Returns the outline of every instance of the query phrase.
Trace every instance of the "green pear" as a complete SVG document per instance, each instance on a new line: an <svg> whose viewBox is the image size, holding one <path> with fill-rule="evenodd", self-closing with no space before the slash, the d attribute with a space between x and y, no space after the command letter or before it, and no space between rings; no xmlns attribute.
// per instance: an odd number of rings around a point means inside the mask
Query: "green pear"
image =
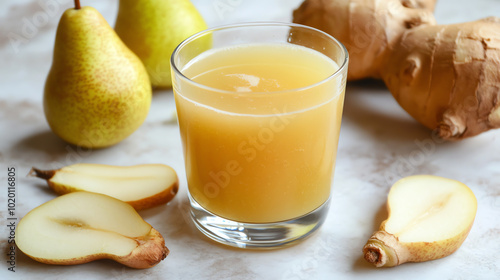
<svg viewBox="0 0 500 280"><path fill-rule="evenodd" d="M84 7L80 8L79 1L75 0L75 8L67 9L62 16L57 29L52 66L46 81L44 95L44 110L49 125L54 133L69 143L88 148L100 148L116 144L132 134L144 121L149 111L152 97L152 90L148 75L144 66L140 60L121 40L98 11L91 7Z"/></svg>
<svg viewBox="0 0 500 280"><path fill-rule="evenodd" d="M120 0L119 5L119 9L115 27L116 32L128 47L137 54L144 64L148 72L153 86L158 87L170 87L172 84L170 70L170 58L174 50L183 40L192 35L207 28L206 24L194 5L188 0ZM210 41L207 40L206 50L210 45Z"/></svg>

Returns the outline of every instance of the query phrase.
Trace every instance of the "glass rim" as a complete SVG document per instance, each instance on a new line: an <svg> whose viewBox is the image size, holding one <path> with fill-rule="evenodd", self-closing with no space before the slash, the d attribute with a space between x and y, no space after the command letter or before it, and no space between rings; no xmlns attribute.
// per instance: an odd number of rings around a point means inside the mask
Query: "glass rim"
<svg viewBox="0 0 500 280"><path fill-rule="evenodd" d="M293 23L266 21L260 22L249 22L230 24L218 26L206 29L196 33L183 40L174 50L170 59L171 69L182 79L200 88L211 91L221 93L246 95L245 94L257 95L262 94L271 95L289 92L294 92L306 90L320 85L334 78L342 73L347 68L349 57L346 47L337 39L331 35L319 29L305 25ZM277 26L296 27L306 29L322 34L339 46L342 52L343 61L337 70L327 77L315 83L305 86L286 90L266 92L242 92L219 89L196 82L184 75L175 63L174 59L182 48L194 40L211 32L246 27L264 27L267 26L272 26L279 27Z"/></svg>

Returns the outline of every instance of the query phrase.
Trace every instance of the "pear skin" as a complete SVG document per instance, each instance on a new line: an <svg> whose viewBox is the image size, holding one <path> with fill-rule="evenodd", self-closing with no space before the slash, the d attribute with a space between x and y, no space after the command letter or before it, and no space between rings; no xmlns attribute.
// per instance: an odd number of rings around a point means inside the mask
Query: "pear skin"
<svg viewBox="0 0 500 280"><path fill-rule="evenodd" d="M149 268L154 266L164 259L168 255L169 251L161 234L149 224L129 205L117 199L101 194L86 192L75 192L58 197L43 204L32 210L21 219L16 229L15 236L16 245L20 250L31 258L42 263L60 265L71 265L85 263L100 259L111 259L133 268Z"/></svg>
<svg viewBox="0 0 500 280"><path fill-rule="evenodd" d="M205 21L192 3L188 0L119 0L119 9L115 27L116 32L127 46L138 55L144 64L150 77L151 82L154 87L171 87L170 60L172 54L177 45L190 36L207 28ZM208 49L212 41L208 40L203 48Z"/></svg>
<svg viewBox="0 0 500 280"><path fill-rule="evenodd" d="M152 91L148 75L140 60L120 39L99 12L91 7L79 7L66 10L61 18L57 29L52 66L46 81L44 93L44 109L47 121L53 132L64 140L72 144L89 148L100 148L113 145L123 140L135 131L144 121L149 111L152 97Z"/></svg>
<svg viewBox="0 0 500 280"><path fill-rule="evenodd" d="M104 194L121 200L129 204L137 210L145 209L168 203L176 196L179 188L179 183L177 175L174 169L169 166L161 164L148 164L129 166L115 166L99 164L80 163L71 165L55 170L41 170L33 167L29 175L31 175L46 180L50 188L59 195L63 195L71 192L84 191Z"/></svg>
<svg viewBox="0 0 500 280"><path fill-rule="evenodd" d="M367 242L363 249L364 259L378 267L392 267L408 262L420 262L438 259L452 254L462 245L471 229L474 221L477 209L477 200L472 191L464 184L458 181L441 177L429 175L417 175L404 178L396 182L389 193L387 206L389 213L388 219L383 222L378 231L373 234Z"/></svg>

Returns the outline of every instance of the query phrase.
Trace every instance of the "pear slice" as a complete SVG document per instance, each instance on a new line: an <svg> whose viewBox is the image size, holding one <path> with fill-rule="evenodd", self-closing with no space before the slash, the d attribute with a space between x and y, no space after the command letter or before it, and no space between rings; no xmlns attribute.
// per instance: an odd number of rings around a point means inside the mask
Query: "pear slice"
<svg viewBox="0 0 500 280"><path fill-rule="evenodd" d="M48 185L58 194L64 194L76 191L84 191L100 193L108 195L129 203L137 210L149 208L169 202L175 196L178 191L178 178L175 171L170 166L159 164L150 164L131 166L116 166L97 164L85 164L81 163L64 167L57 170L50 170L44 171L33 167L29 174L47 180Z"/></svg>
<svg viewBox="0 0 500 280"><path fill-rule="evenodd" d="M148 268L154 266L166 257L169 251L161 234L141 218L137 212L130 205L112 197L100 194L87 192L75 192L58 197L34 209L21 219L16 230L16 244L19 249L34 260L48 264L69 265L85 263L99 259L111 259L133 268Z"/></svg>
<svg viewBox="0 0 500 280"><path fill-rule="evenodd" d="M436 176L426 175L417 175L404 178L396 182L389 192L387 205L389 213L388 219L382 222L379 231L375 232L363 248L364 258L377 267L390 267L399 265L406 262L420 262L437 259L450 255L458 249L466 238L472 226L477 210L477 201L472 191L463 183L453 180Z"/></svg>

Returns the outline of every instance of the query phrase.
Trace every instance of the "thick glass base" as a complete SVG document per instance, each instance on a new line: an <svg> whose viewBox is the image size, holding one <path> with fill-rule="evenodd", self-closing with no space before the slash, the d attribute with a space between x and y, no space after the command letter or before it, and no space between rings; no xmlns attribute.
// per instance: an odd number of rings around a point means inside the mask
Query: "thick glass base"
<svg viewBox="0 0 500 280"><path fill-rule="evenodd" d="M321 226L325 219L329 208L330 199L313 211L305 215L292 220L274 223L243 223L221 218L206 210L200 205L189 195L191 207L191 217L196 227L208 237L218 242L228 245L241 248L264 249L271 249L280 246L289 245L308 236Z"/></svg>

